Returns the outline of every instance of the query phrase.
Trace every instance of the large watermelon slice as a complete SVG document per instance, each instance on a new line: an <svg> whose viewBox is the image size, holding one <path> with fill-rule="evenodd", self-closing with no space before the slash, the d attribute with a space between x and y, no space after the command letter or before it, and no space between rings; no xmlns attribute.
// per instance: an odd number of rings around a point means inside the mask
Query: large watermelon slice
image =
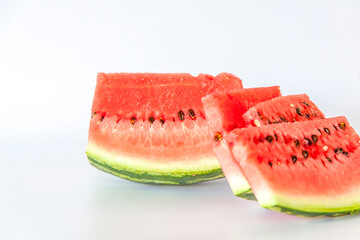
<svg viewBox="0 0 360 240"><path fill-rule="evenodd" d="M234 160L228 145L226 141L222 141L222 138L231 130L237 127L244 127L245 123L242 116L247 110L260 102L280 96L282 95L278 86L273 87L253 88L236 90L224 92L217 92L209 95L203 98L202 101L209 126L214 137L213 150L219 161L222 169L227 179L234 194L247 199L252 199L254 198L249 185L243 176L238 165Z"/></svg>
<svg viewBox="0 0 360 240"><path fill-rule="evenodd" d="M231 74L223 73L214 77L202 74L196 77L188 74L120 73L109 74L99 73L92 108L92 117L90 123L88 143L86 153L91 164L102 170L123 178L140 182L164 184L188 184L218 178L223 176L220 166L212 150L211 136L206 122L201 99L205 95L218 91L242 88L242 81Z"/></svg>
<svg viewBox="0 0 360 240"><path fill-rule="evenodd" d="M259 127L236 129L231 132L226 137L233 154L243 173L250 185L260 205L273 210L297 215L310 216L329 215L334 216L357 212L360 207L360 158L359 137L351 127L345 117L290 123L276 124Z"/></svg>

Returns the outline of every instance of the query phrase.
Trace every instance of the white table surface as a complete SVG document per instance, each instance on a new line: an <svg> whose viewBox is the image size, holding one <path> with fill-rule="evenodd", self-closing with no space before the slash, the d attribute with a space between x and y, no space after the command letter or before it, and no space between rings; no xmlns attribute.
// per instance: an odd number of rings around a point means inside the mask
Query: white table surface
<svg viewBox="0 0 360 240"><path fill-rule="evenodd" d="M201 72L215 74L223 71L232 72L244 80L245 87L280 85L283 94L308 93L311 98L327 116L345 115L360 134L360 2L355 0L333 1L281 1L64 1L0 1L0 240L17 239L165 239L360 239L360 216L332 218L301 218L264 210L255 202L234 197L225 179L188 186L178 187L139 184L120 179L91 167L85 156L88 123L97 72L189 72L195 74Z"/></svg>

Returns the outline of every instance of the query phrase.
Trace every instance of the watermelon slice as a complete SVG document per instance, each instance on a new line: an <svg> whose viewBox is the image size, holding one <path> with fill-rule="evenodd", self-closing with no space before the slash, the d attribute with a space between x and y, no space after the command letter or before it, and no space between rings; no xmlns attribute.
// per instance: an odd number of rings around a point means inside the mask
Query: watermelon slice
<svg viewBox="0 0 360 240"><path fill-rule="evenodd" d="M246 126L261 126L276 123L289 122L304 121L308 120L321 119L325 118L324 114L320 111L316 105L312 102L306 94L301 94L299 95L292 95L275 98L258 104L250 109L242 116Z"/></svg>
<svg viewBox="0 0 360 240"><path fill-rule="evenodd" d="M305 216L319 216L323 215L336 216L357 212L360 208L360 157L359 138L344 116L335 118L291 123L276 124L259 127L236 129L231 132L226 137L233 154L243 173L250 185L260 205L266 208L291 214Z"/></svg>
<svg viewBox="0 0 360 240"><path fill-rule="evenodd" d="M163 184L186 184L219 178L223 176L220 166L212 150L211 136L204 115L201 99L205 95L218 91L242 88L242 81L232 74L223 73L216 76L201 74L196 77L189 74L117 73L109 74L99 73L92 108L92 117L90 122L88 143L86 151L90 163L101 170L126 179L139 182Z"/></svg>
<svg viewBox="0 0 360 240"><path fill-rule="evenodd" d="M242 116L247 110L260 102L280 96L282 95L278 86L273 87L253 88L236 90L225 92L219 92L208 95L202 99L207 120L215 140L213 143L213 150L219 161L222 169L229 183L234 194L247 199L254 199L254 195L252 193L249 185L243 176L238 165L234 160L228 145L226 141L221 141L224 136L231 130L237 127L244 127L245 123Z"/></svg>

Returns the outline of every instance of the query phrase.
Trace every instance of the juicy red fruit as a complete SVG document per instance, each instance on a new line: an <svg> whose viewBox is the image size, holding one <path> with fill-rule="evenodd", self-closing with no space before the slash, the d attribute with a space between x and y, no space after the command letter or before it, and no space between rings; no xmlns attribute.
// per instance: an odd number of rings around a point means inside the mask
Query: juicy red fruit
<svg viewBox="0 0 360 240"><path fill-rule="evenodd" d="M345 117L292 123L276 124L260 127L233 130L226 139L230 144L233 155L250 185L260 205L270 209L296 214L312 216L321 215L339 215L349 213L360 208L360 158L359 137L351 127ZM268 136L277 136L277 140L270 142L265 140ZM321 130L330 128L330 134Z"/></svg>

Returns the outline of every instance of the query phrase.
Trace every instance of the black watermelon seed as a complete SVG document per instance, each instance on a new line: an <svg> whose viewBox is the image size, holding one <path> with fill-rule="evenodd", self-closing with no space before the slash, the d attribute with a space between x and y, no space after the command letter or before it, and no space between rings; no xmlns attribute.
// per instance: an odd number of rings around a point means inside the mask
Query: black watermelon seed
<svg viewBox="0 0 360 240"><path fill-rule="evenodd" d="M102 115L99 121L100 124L104 119L104 115Z"/></svg>
<svg viewBox="0 0 360 240"><path fill-rule="evenodd" d="M271 168L272 166L272 162L269 161L268 164Z"/></svg>
<svg viewBox="0 0 360 240"><path fill-rule="evenodd" d="M262 120L262 116L258 111L258 115L260 119L261 120Z"/></svg>
<svg viewBox="0 0 360 240"><path fill-rule="evenodd" d="M137 120L137 118L136 117L132 117L130 121L132 125L133 124L134 125Z"/></svg>
<svg viewBox="0 0 360 240"><path fill-rule="evenodd" d="M333 126L337 131L338 129L334 124Z"/></svg>
<svg viewBox="0 0 360 240"><path fill-rule="evenodd" d="M274 134L275 140L278 141L278 137L277 134Z"/></svg>
<svg viewBox="0 0 360 240"><path fill-rule="evenodd" d="M301 113L301 109L300 108L296 108L296 112L299 116L303 116Z"/></svg>
<svg viewBox="0 0 360 240"><path fill-rule="evenodd" d="M269 135L269 136L266 137L266 139L270 144L273 140L273 137Z"/></svg>
<svg viewBox="0 0 360 240"><path fill-rule="evenodd" d="M195 113L193 109L190 109L189 108L188 113L191 119L196 119L196 117Z"/></svg>
<svg viewBox="0 0 360 240"><path fill-rule="evenodd" d="M296 163L297 159L297 157L295 156L291 156L291 159L293 163Z"/></svg>
<svg viewBox="0 0 360 240"><path fill-rule="evenodd" d="M339 127L343 130L345 130L346 126L347 125L343 122L341 122L340 124L339 122Z"/></svg>
<svg viewBox="0 0 360 240"><path fill-rule="evenodd" d="M159 120L162 126L165 122L164 120L165 119L161 118Z"/></svg>
<svg viewBox="0 0 360 240"><path fill-rule="evenodd" d="M330 130L328 128L324 128L324 130L329 136L330 134Z"/></svg>
<svg viewBox="0 0 360 240"><path fill-rule="evenodd" d="M305 140L305 144L310 146L311 144L312 146L312 141L308 138L304 138Z"/></svg>
<svg viewBox="0 0 360 240"><path fill-rule="evenodd" d="M221 133L216 133L214 137L214 140L220 142L222 140L222 136Z"/></svg>
<svg viewBox="0 0 360 240"><path fill-rule="evenodd" d="M305 113L305 117L308 119L310 119L310 115L307 113Z"/></svg>
<svg viewBox="0 0 360 240"><path fill-rule="evenodd" d="M322 133L320 129L316 129L318 130L320 134Z"/></svg>
<svg viewBox="0 0 360 240"><path fill-rule="evenodd" d="M332 159L328 157L325 159L329 160L327 161L331 163L332 161Z"/></svg>
<svg viewBox="0 0 360 240"><path fill-rule="evenodd" d="M343 154L348 157L349 154L347 153L349 152L343 151Z"/></svg>
<svg viewBox="0 0 360 240"><path fill-rule="evenodd" d="M284 117L280 116L280 120L283 122L286 122L287 121Z"/></svg>
<svg viewBox="0 0 360 240"><path fill-rule="evenodd" d="M181 121L184 121L185 119L185 115L183 111L181 109L178 113L178 116Z"/></svg>
<svg viewBox="0 0 360 240"><path fill-rule="evenodd" d="M273 121L273 124L282 123L279 121Z"/></svg>
<svg viewBox="0 0 360 240"><path fill-rule="evenodd" d="M300 102L308 107L310 107L308 103L304 101L300 101Z"/></svg>
<svg viewBox="0 0 360 240"><path fill-rule="evenodd" d="M318 140L318 137L316 135L312 135L311 137L313 141L314 145Z"/></svg>
<svg viewBox="0 0 360 240"><path fill-rule="evenodd" d="M339 147L334 150L335 154L343 153L344 152L342 148Z"/></svg>
<svg viewBox="0 0 360 240"><path fill-rule="evenodd" d="M303 152L302 150L302 154L306 160L307 156L308 158L308 153L305 149Z"/></svg>
<svg viewBox="0 0 360 240"><path fill-rule="evenodd" d="M299 147L300 146L300 142L297 140L294 141L296 147Z"/></svg>
<svg viewBox="0 0 360 240"><path fill-rule="evenodd" d="M91 118L93 118L96 114L96 112L94 112L91 114Z"/></svg>
<svg viewBox="0 0 360 240"><path fill-rule="evenodd" d="M152 116L149 117L149 122L152 123L155 121L154 117Z"/></svg>

